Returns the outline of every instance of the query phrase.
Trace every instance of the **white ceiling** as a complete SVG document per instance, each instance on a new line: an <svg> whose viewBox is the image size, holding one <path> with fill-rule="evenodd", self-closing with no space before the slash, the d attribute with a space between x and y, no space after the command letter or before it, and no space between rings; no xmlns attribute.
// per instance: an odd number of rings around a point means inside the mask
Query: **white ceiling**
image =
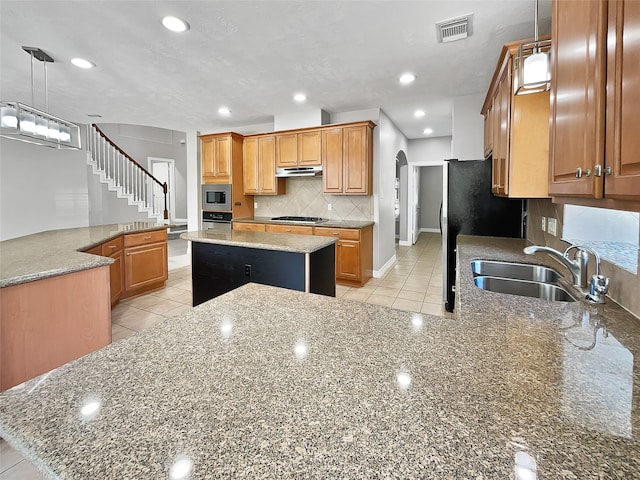
<svg viewBox="0 0 640 480"><path fill-rule="evenodd" d="M432 127L434 136L450 135L452 97L486 92L502 43L533 37L534 0L314 1L58 1L0 0L0 99L21 101L41 109L45 107L42 63L35 62L35 102L31 102L30 59L21 46L39 47L56 60L48 66L49 113L80 123L127 123L181 130L219 131L272 122L274 115L295 113L303 109L321 109L333 113L381 107L408 138L423 138L424 127ZM473 35L466 40L443 44L436 43L436 22L473 12ZM161 25L162 16L171 14L187 20L192 28L184 34L171 33ZM550 0L540 0L541 34L549 32ZM68 63L72 57L83 57L97 64L93 70L81 70ZM400 86L398 76L407 70L415 73L418 79L410 86ZM309 100L301 106L291 99L298 90L307 94ZM222 104L232 109L231 117L223 118L216 112ZM421 107L428 115L416 120L412 113ZM102 114L101 119L91 119L88 114Z"/></svg>

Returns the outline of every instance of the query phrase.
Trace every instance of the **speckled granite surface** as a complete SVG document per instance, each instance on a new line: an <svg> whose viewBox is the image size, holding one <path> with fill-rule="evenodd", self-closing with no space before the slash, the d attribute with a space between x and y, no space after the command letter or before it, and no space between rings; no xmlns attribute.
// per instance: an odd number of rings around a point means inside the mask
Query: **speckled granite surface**
<svg viewBox="0 0 640 480"><path fill-rule="evenodd" d="M113 263L113 259L79 252L91 248L124 233L132 233L166 228L169 226L148 222L133 222L128 223L47 231L0 242L0 287L5 287L56 276L92 268Z"/></svg>
<svg viewBox="0 0 640 480"><path fill-rule="evenodd" d="M0 394L0 434L51 478L156 479L187 472L183 478L333 478L472 479L640 479L640 330L637 319L611 304L593 308L580 304L553 304L481 291L470 285L470 270L464 267L472 257L520 259L521 241L492 239L477 241L465 237L460 244L460 318L452 320L254 284L244 286L152 328Z"/></svg>
<svg viewBox="0 0 640 480"><path fill-rule="evenodd" d="M254 223L277 224L302 225L305 226L331 227L340 228L347 228L360 229L374 224L374 221L362 221L340 220L329 220L314 224L308 223L285 222L281 221L274 221L269 217L255 217L253 218L234 219L233 222L238 223Z"/></svg>
<svg viewBox="0 0 640 480"><path fill-rule="evenodd" d="M329 237L305 235L287 234L231 230L232 231L209 230L211 231L201 231L189 232L181 234L180 238L187 240L198 242L245 247L269 250L275 250L302 253L310 253L337 242L337 238Z"/></svg>

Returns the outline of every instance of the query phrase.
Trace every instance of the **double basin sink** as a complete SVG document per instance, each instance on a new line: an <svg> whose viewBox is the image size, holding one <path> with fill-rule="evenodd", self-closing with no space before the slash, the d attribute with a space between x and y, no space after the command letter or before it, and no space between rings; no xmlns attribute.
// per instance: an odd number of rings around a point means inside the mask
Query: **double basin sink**
<svg viewBox="0 0 640 480"><path fill-rule="evenodd" d="M472 260L471 266L474 277L474 284L480 289L501 293L538 298L550 301L574 302L575 300L566 290L559 285L560 274L553 269L537 265L489 260Z"/></svg>

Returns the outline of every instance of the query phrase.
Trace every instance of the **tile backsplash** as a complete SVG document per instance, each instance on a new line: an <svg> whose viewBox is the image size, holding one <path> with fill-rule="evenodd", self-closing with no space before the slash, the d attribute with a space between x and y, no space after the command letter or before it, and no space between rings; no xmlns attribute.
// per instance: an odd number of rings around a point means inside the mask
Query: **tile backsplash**
<svg viewBox="0 0 640 480"><path fill-rule="evenodd" d="M254 212L255 217L269 217L289 215L294 216L306 216L319 217L334 220L373 221L373 199L371 195L363 196L331 195L323 193L322 177L300 177L286 179L286 194L275 196L254 196L254 202L258 205ZM331 210L327 209L331 204Z"/></svg>
<svg viewBox="0 0 640 480"><path fill-rule="evenodd" d="M563 231L564 209L563 205L554 203L549 199L528 200L527 240L536 245L546 245L557 250L563 251L571 244L561 240ZM608 296L638 317L640 317L640 276L637 271L633 273L609 261L605 257L602 261L602 273L611 279ZM542 216L557 219L557 237L541 229L541 220ZM590 261L589 276L593 274L594 262Z"/></svg>

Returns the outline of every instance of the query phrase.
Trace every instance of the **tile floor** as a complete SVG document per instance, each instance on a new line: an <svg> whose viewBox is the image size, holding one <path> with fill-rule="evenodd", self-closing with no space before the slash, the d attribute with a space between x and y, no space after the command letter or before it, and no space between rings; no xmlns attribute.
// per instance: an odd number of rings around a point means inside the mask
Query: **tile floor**
<svg viewBox="0 0 640 480"><path fill-rule="evenodd" d="M381 279L372 278L362 288L337 286L336 297L387 306L399 309L452 318L452 315L444 310L442 304L442 279L441 238L439 234L431 233L421 233L416 244L410 247L403 247L396 245L396 261ZM169 278L164 288L144 295L124 300L112 309L112 336L114 342L135 334L166 318L174 316L191 308L191 270L184 240L169 240ZM43 480L41 474L4 440L0 438L0 480Z"/></svg>

